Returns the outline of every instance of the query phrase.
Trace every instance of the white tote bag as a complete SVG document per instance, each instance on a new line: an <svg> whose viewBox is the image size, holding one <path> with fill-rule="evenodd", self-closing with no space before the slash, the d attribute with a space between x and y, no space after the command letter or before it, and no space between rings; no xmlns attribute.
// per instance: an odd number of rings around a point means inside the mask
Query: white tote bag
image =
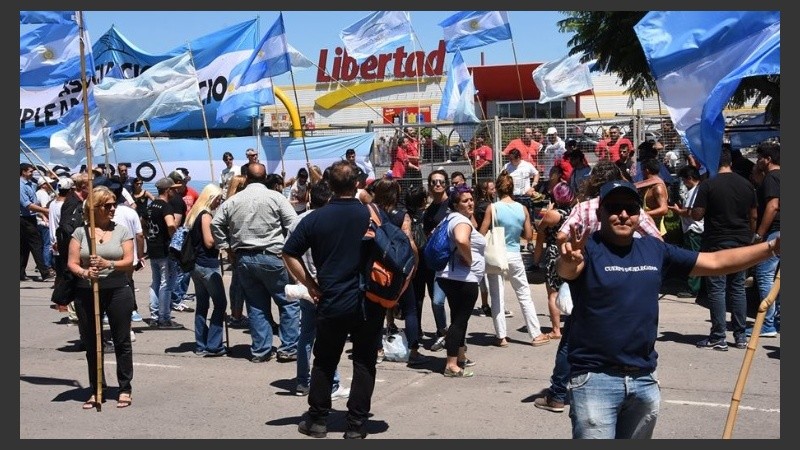
<svg viewBox="0 0 800 450"><path fill-rule="evenodd" d="M492 211L492 226L485 237L487 242L484 255L485 259L485 269L487 274L495 274L505 275L508 270L508 263L504 227L497 225L495 205L491 205Z"/></svg>
<svg viewBox="0 0 800 450"><path fill-rule="evenodd" d="M566 315L570 315L573 308L573 304L571 294L568 283L564 281L559 289L556 299L556 305L562 314Z"/></svg>

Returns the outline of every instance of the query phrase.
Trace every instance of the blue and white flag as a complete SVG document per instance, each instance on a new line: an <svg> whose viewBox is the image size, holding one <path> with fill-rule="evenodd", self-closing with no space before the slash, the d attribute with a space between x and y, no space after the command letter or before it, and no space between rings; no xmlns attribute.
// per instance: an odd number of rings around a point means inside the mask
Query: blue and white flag
<svg viewBox="0 0 800 450"><path fill-rule="evenodd" d="M584 56L583 52L570 56L568 55L558 60L545 63L537 67L532 73L533 80L540 92L538 103L545 103L574 95L593 88L589 67L591 63L581 63L580 59Z"/></svg>
<svg viewBox="0 0 800 450"><path fill-rule="evenodd" d="M199 83L200 94L205 110L205 122L203 115L199 110L175 114L148 121L150 132L163 132L197 130L225 128L243 129L251 127L253 114L249 111L237 112L226 124L216 120L217 109L228 93L228 89L233 76L251 57L258 41L257 28L257 19L239 23L201 37L184 44L164 54L155 55L144 52L128 40L114 26L98 40L93 47L98 75L104 77L113 76L114 71L121 71L125 79L142 75L152 65L169 58L191 52ZM144 134L140 124L131 124L128 128L115 130L115 137L130 137Z"/></svg>
<svg viewBox="0 0 800 450"><path fill-rule="evenodd" d="M780 74L780 11L652 11L645 15L634 27L656 82L661 100L666 105L676 129L690 149L712 175L717 173L725 124L723 109L744 77Z"/></svg>
<svg viewBox="0 0 800 450"><path fill-rule="evenodd" d="M137 77L130 79L116 79L108 76L94 88L94 99L101 115L111 127L115 127L135 122L182 112L198 110L202 108L196 72L191 60L191 54L187 53L159 62Z"/></svg>
<svg viewBox="0 0 800 450"><path fill-rule="evenodd" d="M50 158L48 162L52 164L61 164L69 167L73 167L81 163L86 158L87 146L84 120L75 120L63 129L52 134L50 138ZM105 154L108 149L109 142L108 135L110 131L105 120L101 116L95 107L89 116L90 139L89 144L93 150L92 154Z"/></svg>
<svg viewBox="0 0 800 450"><path fill-rule="evenodd" d="M464 61L460 51L457 50L454 55L448 75L437 117L438 120L455 120L456 114L458 108L463 94L467 89L469 83L472 83L472 77ZM472 90L473 90L472 115L477 122L474 111L474 84ZM462 118L469 114L462 111Z"/></svg>
<svg viewBox="0 0 800 450"><path fill-rule="evenodd" d="M462 11L451 16L439 23L443 30L447 53L459 50L464 50L487 45L499 41L512 39L512 35L506 11Z"/></svg>
<svg viewBox="0 0 800 450"><path fill-rule="evenodd" d="M77 25L73 24L47 24L38 27L20 37L20 86L34 86L38 87L60 85L67 81L80 77L81 62L80 53L80 31Z"/></svg>
<svg viewBox="0 0 800 450"><path fill-rule="evenodd" d="M226 95L217 110L217 119L226 122L235 112L254 108L257 116L259 106L275 104L274 92L271 77L278 76L291 70L291 64L283 20L282 12L253 52L246 64L235 70Z"/></svg>
<svg viewBox="0 0 800 450"><path fill-rule="evenodd" d="M344 29L340 33L340 37L349 56L359 61L377 53L384 49L405 39L410 39L412 31L409 13L404 11L376 11Z"/></svg>
<svg viewBox="0 0 800 450"><path fill-rule="evenodd" d="M313 62L287 42L287 46L291 65L293 69L303 69L311 67L315 65Z"/></svg>
<svg viewBox="0 0 800 450"><path fill-rule="evenodd" d="M20 11L20 24L76 24L78 21L78 15L77 11Z"/></svg>

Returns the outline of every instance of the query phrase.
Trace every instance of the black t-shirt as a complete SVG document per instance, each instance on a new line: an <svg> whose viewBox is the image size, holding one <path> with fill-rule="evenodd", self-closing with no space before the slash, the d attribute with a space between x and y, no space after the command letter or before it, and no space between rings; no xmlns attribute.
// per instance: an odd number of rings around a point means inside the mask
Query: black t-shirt
<svg viewBox="0 0 800 450"><path fill-rule="evenodd" d="M195 248L196 264L203 267L216 268L220 266L219 257L219 251L214 245L210 249L205 247L202 232L202 217L207 214L210 215L208 211L203 211L197 216L189 233L189 235Z"/></svg>
<svg viewBox="0 0 800 450"><path fill-rule="evenodd" d="M702 235L702 249L710 251L747 245L752 241L752 233L749 220L751 209L756 208L756 201L755 190L750 182L733 172L717 173L717 175L700 183L693 207L705 209L704 222L704 231Z"/></svg>
<svg viewBox="0 0 800 450"><path fill-rule="evenodd" d="M446 199L439 203L431 203L425 210L422 218L424 231L429 237L434 228L447 216L448 206L448 201Z"/></svg>
<svg viewBox="0 0 800 450"><path fill-rule="evenodd" d="M150 203L147 209L147 222L146 239L149 258L163 258L168 256L168 248L170 240L170 236L164 216L173 215L173 210L171 204L158 197L157 199Z"/></svg>
<svg viewBox="0 0 800 450"><path fill-rule="evenodd" d="M759 186L757 190L758 206L758 225L760 226L766 206L770 199L775 198L780 198L780 170L773 170L768 172L763 181ZM775 231L780 231L780 210L778 210L773 220L764 237Z"/></svg>
<svg viewBox="0 0 800 450"><path fill-rule="evenodd" d="M171 194L168 201L172 208L173 215L180 215L180 221L176 221L176 227L179 227L183 225L186 216L187 210L186 205L181 196L175 194Z"/></svg>

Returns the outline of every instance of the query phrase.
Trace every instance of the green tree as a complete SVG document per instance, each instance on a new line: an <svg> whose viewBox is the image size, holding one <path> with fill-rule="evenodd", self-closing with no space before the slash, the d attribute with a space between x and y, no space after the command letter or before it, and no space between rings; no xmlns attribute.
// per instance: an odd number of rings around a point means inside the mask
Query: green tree
<svg viewBox="0 0 800 450"><path fill-rule="evenodd" d="M571 47L570 54L585 52L587 61L596 58L598 66L605 67L606 72L618 74L623 85L627 86L625 93L629 95L629 107L634 100L656 95L658 90L641 46L633 28L648 11L561 11L567 17L557 23L560 31L564 33L572 33L573 37L567 42ZM740 108L752 101L752 108L758 108L766 100L765 108L768 123L780 123L780 75L776 76L760 76L744 78L730 100L728 106L732 108Z"/></svg>

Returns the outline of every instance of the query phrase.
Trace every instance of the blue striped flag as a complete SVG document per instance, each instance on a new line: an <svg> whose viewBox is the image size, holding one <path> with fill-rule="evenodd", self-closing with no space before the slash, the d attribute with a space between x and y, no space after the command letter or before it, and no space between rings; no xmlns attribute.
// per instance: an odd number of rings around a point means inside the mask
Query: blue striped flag
<svg viewBox="0 0 800 450"><path fill-rule="evenodd" d="M711 175L717 173L725 123L722 112L743 77L780 74L780 11L652 11L645 15L634 27L656 82L661 100L666 105L676 129L686 142L691 151L704 165Z"/></svg>
<svg viewBox="0 0 800 450"><path fill-rule="evenodd" d="M246 64L234 70L228 91L217 109L217 119L226 122L235 112L255 107L275 104L274 92L271 77L278 76L291 70L291 63L282 14L278 18L255 49Z"/></svg>
<svg viewBox="0 0 800 450"><path fill-rule="evenodd" d="M437 120L453 120L459 122L478 122L474 108L474 100L475 90L471 75L467 68L460 51L456 50L453 58L437 116ZM471 104L471 110L468 108ZM471 98L463 98L467 96Z"/></svg>
<svg viewBox="0 0 800 450"><path fill-rule="evenodd" d="M512 39L512 35L506 11L462 11L451 16L439 23L443 30L447 53L459 50L465 50L490 44L499 41Z"/></svg>
<svg viewBox="0 0 800 450"><path fill-rule="evenodd" d="M78 25L73 24L46 24L38 27L20 37L20 86L34 86L38 87L60 85L67 81L80 78L80 38Z"/></svg>
<svg viewBox="0 0 800 450"><path fill-rule="evenodd" d="M77 23L78 17L77 11L20 11L20 24L68 24Z"/></svg>

